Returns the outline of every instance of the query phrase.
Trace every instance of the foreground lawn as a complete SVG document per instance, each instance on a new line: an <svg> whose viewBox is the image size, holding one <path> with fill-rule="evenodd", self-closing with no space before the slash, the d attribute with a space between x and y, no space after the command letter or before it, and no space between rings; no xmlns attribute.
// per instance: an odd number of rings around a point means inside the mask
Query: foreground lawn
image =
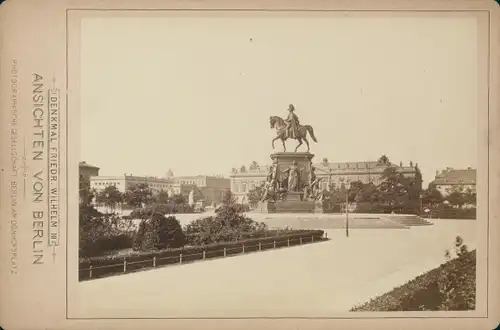
<svg viewBox="0 0 500 330"><path fill-rule="evenodd" d="M464 250L457 258L453 259L430 271L400 286L385 294L375 298L364 304L359 306L355 306L351 311L443 311L475 310L476 280L476 250L468 252Z"/></svg>

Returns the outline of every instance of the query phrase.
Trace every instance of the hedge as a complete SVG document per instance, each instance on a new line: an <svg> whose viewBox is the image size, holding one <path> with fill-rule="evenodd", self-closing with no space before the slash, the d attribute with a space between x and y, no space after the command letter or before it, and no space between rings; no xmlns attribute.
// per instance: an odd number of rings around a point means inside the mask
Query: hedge
<svg viewBox="0 0 500 330"><path fill-rule="evenodd" d="M476 219L477 215L476 208L461 209L453 208L442 208L438 209L431 209L430 212L432 218L449 219ZM420 216L425 217L429 216L426 212Z"/></svg>
<svg viewBox="0 0 500 330"><path fill-rule="evenodd" d="M371 213L388 214L393 212L401 214L419 214L419 206L414 203L409 203L405 205L397 206L392 206L384 204L376 203L357 203L355 213Z"/></svg>
<svg viewBox="0 0 500 330"><path fill-rule="evenodd" d="M156 258L156 267L169 264L176 264L181 263L180 255L182 254L182 263L186 263L203 259L203 251L205 251L205 259L220 257L224 257L224 249L226 249L226 256L257 251L259 250L259 242L261 250L266 250L288 246L299 245L302 239L303 244L312 242L326 240L323 238L324 230L294 230L293 232L283 235L278 235L249 239L236 242L221 243L203 246L197 246L146 252L133 251L126 257L113 255L85 258L81 258L79 262L79 280L84 280L89 279L89 269L92 265L92 278L96 278L108 276L120 273L124 273L124 261L126 261L126 273L136 271L145 268L153 267L153 258Z"/></svg>
<svg viewBox="0 0 500 330"><path fill-rule="evenodd" d="M400 286L385 294L375 298L360 306L353 307L350 311L421 311L426 310L430 311L445 310L467 310L467 305L461 301L455 302L452 307L443 309L448 303L445 299L445 294L440 290L439 283L443 280L445 275L453 272L464 275L467 280L467 287L455 288L453 290L463 293L459 300L465 300L465 296L475 297L476 250L474 250L462 257L463 259L453 259L426 273L421 275L401 286Z"/></svg>
<svg viewBox="0 0 500 330"><path fill-rule="evenodd" d="M101 237L97 239L94 243L83 246L80 248L80 252L81 256L94 256L101 255L104 253L116 250L132 248L133 243L133 239L132 235L128 234L120 234L118 235Z"/></svg>

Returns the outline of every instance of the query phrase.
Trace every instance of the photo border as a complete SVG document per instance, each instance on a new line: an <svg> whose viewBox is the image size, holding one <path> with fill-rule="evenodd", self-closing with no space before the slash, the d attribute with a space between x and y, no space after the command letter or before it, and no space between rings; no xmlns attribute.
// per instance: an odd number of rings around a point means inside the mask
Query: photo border
<svg viewBox="0 0 500 330"><path fill-rule="evenodd" d="M487 42L488 52L486 65L488 74L487 83L487 112L488 132L488 142L491 138L490 129L491 81L491 10L483 9L304 9L291 8L287 9L268 9L236 8L232 9L226 8L213 9L203 8L194 9L190 8L115 8L66 8L66 90L69 90L69 49L68 45L69 37L69 13L73 11L102 12L175 12L195 11L200 12L407 12L411 13L418 12L488 12L488 31ZM490 205L490 144L486 151L487 165L487 194L484 198L486 202L483 208L487 209L486 225L487 229L486 256L486 316L409 316L405 315L399 316L368 316L344 317L255 317L140 317L68 317L69 292L68 287L68 271L69 245L66 241L66 295L65 315L67 320L243 320L247 319L270 320L290 319L311 320L333 320L338 319L342 320L359 319L373 320L378 319L483 319L489 318L490 259ZM74 165L70 161L68 150L70 146L71 135L66 133L66 190L70 192L69 177L69 169ZM69 96L67 92L65 96L66 106L66 132L69 126L70 118ZM66 240L69 236L69 197L66 201Z"/></svg>

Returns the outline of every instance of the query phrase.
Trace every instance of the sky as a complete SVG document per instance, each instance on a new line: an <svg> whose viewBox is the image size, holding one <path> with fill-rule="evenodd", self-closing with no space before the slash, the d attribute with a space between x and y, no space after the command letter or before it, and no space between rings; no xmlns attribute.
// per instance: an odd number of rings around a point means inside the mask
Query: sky
<svg viewBox="0 0 500 330"><path fill-rule="evenodd" d="M425 184L432 180L436 171L447 167L464 168L477 166L477 27L474 18L460 17L389 16L382 14L374 16L292 13L213 13L200 16L193 13L177 12L168 16L86 18L82 20L80 78L80 151L81 159L101 168L100 175L121 175L125 174L163 176L170 169L177 175L227 175L233 167L248 166L254 160L261 164L270 164L271 141L277 132L269 126L269 115L286 116L288 104L293 103L301 123L313 126L318 143L310 142L315 161L319 162L325 157L332 162L376 160L384 153L395 163L419 163ZM287 141L289 151L295 148L296 141ZM283 151L278 140L274 151Z"/></svg>

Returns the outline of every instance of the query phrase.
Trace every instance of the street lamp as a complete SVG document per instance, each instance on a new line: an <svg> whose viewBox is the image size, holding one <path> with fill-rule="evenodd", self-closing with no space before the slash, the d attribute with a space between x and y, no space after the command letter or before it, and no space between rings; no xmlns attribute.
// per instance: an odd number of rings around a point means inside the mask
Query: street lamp
<svg viewBox="0 0 500 330"><path fill-rule="evenodd" d="M349 237L349 218L348 216L349 212L348 207L348 203L349 191L351 184L350 180L345 180L345 182L342 178L343 184L344 182L345 194L345 203L346 221L346 237Z"/></svg>

